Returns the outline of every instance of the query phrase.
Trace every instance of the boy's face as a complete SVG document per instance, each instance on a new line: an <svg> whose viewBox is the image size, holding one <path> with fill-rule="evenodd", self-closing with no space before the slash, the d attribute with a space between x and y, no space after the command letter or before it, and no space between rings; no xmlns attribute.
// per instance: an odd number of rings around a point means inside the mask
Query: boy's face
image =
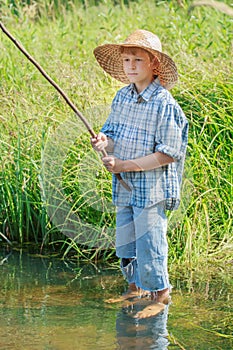
<svg viewBox="0 0 233 350"><path fill-rule="evenodd" d="M149 53L142 49L138 48L134 48L133 50L129 49L123 51L122 55L124 71L130 82L135 84L137 88L139 93L148 86L154 79L154 73L153 69L159 64L156 58L151 60Z"/></svg>

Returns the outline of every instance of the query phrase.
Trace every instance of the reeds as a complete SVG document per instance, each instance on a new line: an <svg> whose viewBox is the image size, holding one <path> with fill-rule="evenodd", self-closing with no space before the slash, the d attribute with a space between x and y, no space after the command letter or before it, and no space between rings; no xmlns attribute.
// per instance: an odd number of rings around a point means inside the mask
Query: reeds
<svg viewBox="0 0 233 350"><path fill-rule="evenodd" d="M169 242L171 262L192 265L207 261L214 264L229 262L232 249L232 113L233 109L232 100L233 89L231 56L232 44L231 17L210 8L196 8L188 16L188 1L180 8L176 1L161 1L153 4L149 1L119 2L84 2L48 1L31 2L26 5L15 1L9 7L6 2L1 5L2 20L6 26L63 89L96 129L100 128L107 115L112 98L120 85L104 74L94 60L92 52L97 45L106 42L119 42L136 28L145 28L157 33L164 44L164 51L170 54L176 62L180 73L180 82L172 91L190 121L190 135L184 182L183 201L179 211L170 214ZM64 255L75 250L78 256L94 259L101 255L106 260L113 254L115 216L111 201L111 186L109 174L103 169L100 159L90 148L88 135L56 92L1 32L0 34L0 90L1 147L0 232L9 240L22 244L29 241L46 245L62 240Z"/></svg>

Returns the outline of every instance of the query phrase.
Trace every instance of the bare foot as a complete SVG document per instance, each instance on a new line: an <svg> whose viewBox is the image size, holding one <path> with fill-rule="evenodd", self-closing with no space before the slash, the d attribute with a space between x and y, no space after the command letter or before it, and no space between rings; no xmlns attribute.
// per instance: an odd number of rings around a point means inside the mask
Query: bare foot
<svg viewBox="0 0 233 350"><path fill-rule="evenodd" d="M128 291L117 298L111 298L106 300L107 303L116 303L128 300L136 297L137 297L138 299L139 295L138 291L136 291L128 290Z"/></svg>
<svg viewBox="0 0 233 350"><path fill-rule="evenodd" d="M105 301L108 303L116 303L129 300L131 299L138 298L136 299L141 298L147 296L151 293L149 292L143 291L143 290L137 287L135 287L137 286L133 283L129 285L129 289L123 294L120 297L116 298L111 298Z"/></svg>
<svg viewBox="0 0 233 350"><path fill-rule="evenodd" d="M151 292L151 301L149 305L145 307L142 311L137 312L137 314L133 317L135 318L139 318L139 319L152 317L155 316L165 309L165 305L169 303L170 299L169 293L169 289L165 289L160 291L155 292Z"/></svg>
<svg viewBox="0 0 233 350"><path fill-rule="evenodd" d="M145 318L153 317L157 315L165 309L165 304L158 302L160 303L151 302L151 304L146 307L141 311L137 312L134 318L144 319Z"/></svg>

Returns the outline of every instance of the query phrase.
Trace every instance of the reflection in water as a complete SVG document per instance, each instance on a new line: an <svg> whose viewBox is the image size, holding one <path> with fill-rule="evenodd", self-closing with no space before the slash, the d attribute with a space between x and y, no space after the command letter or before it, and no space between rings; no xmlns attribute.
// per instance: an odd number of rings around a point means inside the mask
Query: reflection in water
<svg viewBox="0 0 233 350"><path fill-rule="evenodd" d="M151 349L156 350L164 350L168 349L169 343L167 337L168 335L167 328L168 310L169 306L167 305L164 311L156 316L151 318L145 319L136 319L132 317L131 312L135 313L141 310L143 308L139 305L135 304L131 307L135 310L128 311L130 310L121 309L123 310L117 314L116 325L117 340L120 350L147 350Z"/></svg>
<svg viewBox="0 0 233 350"><path fill-rule="evenodd" d="M213 277L203 274L198 277L190 274L185 278L173 278L172 304L167 307L164 312L152 318L139 320L132 317L146 305L140 300L135 304L110 304L106 302L110 298L119 297L126 286L118 269L92 265L91 263L80 264L76 261L63 261L50 257L30 255L21 251L0 251L0 350L150 350L178 350L182 349L195 350L226 350L233 349L232 324L232 278L230 274L224 274L220 279L215 272Z"/></svg>

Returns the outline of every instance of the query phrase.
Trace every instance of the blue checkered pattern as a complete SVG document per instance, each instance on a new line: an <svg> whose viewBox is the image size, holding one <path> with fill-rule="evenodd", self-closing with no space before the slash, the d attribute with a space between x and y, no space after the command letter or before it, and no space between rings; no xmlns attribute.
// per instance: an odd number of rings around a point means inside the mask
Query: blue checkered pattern
<svg viewBox="0 0 233 350"><path fill-rule="evenodd" d="M128 192L120 183L114 174L112 187L113 203L118 206L135 206L141 208L148 207L165 200L166 204L166 209L173 210L178 208L180 200L180 190L188 136L188 122L181 108L168 91L159 84L158 80L154 80L141 94L138 94L133 83L127 86L118 91L112 103L111 112L101 131L114 140L114 156L123 160L130 159L134 159L145 156L157 151L161 152L175 159L175 162L150 171L130 172L121 173L122 178L132 188L132 192Z"/></svg>

